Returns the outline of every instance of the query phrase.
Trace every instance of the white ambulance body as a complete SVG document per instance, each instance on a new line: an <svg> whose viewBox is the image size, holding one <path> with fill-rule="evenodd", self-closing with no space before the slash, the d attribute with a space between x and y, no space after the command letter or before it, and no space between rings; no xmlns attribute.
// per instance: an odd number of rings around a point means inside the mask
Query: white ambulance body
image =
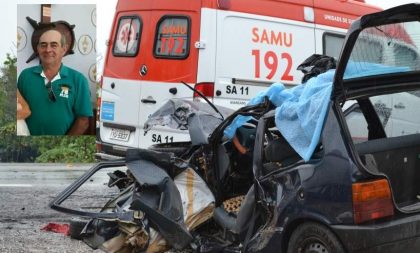
<svg viewBox="0 0 420 253"><path fill-rule="evenodd" d="M98 156L103 160L123 156L128 148L146 148L152 144L185 141L189 139L188 133L164 127L154 129L144 135L143 126L149 115L169 99L176 98L196 99L196 94L180 82L185 82L204 93L214 104L236 109L245 105L248 100L274 82L281 82L287 85L295 85L301 82L302 74L295 69L305 59L315 53L338 57L346 30L354 19L364 14L379 11L378 8L365 4L364 1L340 0L204 0L200 1L182 0L119 0L109 41L102 83L97 139Z"/></svg>

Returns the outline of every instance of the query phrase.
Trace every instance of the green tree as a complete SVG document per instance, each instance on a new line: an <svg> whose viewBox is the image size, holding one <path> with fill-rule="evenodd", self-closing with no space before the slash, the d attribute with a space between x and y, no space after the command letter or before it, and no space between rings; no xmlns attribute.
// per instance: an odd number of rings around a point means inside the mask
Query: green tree
<svg viewBox="0 0 420 253"><path fill-rule="evenodd" d="M60 137L52 136L47 137L32 137L38 146L38 151L42 154L36 158L35 162L50 162L73 163L94 162L95 160L94 155L96 150L95 143L95 136L77 136L79 137L65 136Z"/></svg>
<svg viewBox="0 0 420 253"><path fill-rule="evenodd" d="M16 136L16 125L15 121L6 124L0 127L0 160L3 162L33 162L38 155L39 155L38 146L37 144L33 142L32 137L24 137Z"/></svg>
<svg viewBox="0 0 420 253"><path fill-rule="evenodd" d="M17 71L16 66L17 61L16 57L13 57L7 54L6 59L3 64L3 65L0 69L1 73L0 82L0 117L1 115L0 121L0 125L2 125L15 121L16 117L16 86L17 80L16 75Z"/></svg>
<svg viewBox="0 0 420 253"><path fill-rule="evenodd" d="M0 90L0 126L4 124L5 116L6 108L5 110L6 102L6 95L3 89L3 87L1 87Z"/></svg>

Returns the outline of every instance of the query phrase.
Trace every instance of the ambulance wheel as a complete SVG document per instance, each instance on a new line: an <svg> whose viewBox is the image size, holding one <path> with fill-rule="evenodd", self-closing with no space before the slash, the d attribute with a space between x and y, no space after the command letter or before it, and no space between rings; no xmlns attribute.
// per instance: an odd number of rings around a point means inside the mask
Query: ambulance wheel
<svg viewBox="0 0 420 253"><path fill-rule="evenodd" d="M323 225L317 223L311 222L307 222L297 227L290 237L287 253L346 253L341 243L335 235L328 228Z"/></svg>

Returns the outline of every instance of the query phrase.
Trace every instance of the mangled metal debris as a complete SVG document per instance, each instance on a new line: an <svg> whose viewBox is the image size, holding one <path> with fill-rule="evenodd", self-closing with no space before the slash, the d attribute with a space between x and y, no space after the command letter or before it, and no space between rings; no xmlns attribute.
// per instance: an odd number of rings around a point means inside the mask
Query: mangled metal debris
<svg viewBox="0 0 420 253"><path fill-rule="evenodd" d="M171 101L152 116L146 126L146 130L155 125L165 125L190 131L191 142L153 146L146 150L128 150L126 160L99 163L51 202L51 207L60 211L91 218L82 233L84 242L95 249L99 248L110 253L163 252L169 249L188 249L197 252L325 252L335 253L383 251L391 248L398 252L419 252L420 228L420 222L418 193L420 141L420 123L414 116L401 121L403 112L417 112L420 105L419 50L411 44L420 29L402 31L402 27L420 27L420 5L412 4L365 16L353 23L336 70L310 78L305 85L287 91L281 87L282 95L272 91L268 97L259 97L258 102L240 109L223 119L207 106L185 101ZM118 196L113 197L99 212L69 209L59 205L101 168L126 166L128 170L111 173L109 185L119 188ZM378 44L388 47L389 53L397 52L390 61L386 61L387 55L375 58L362 52L377 52L370 46ZM412 60L402 59L401 45L405 45ZM228 126L234 126L230 136L224 134ZM318 78L324 78L324 85L314 85ZM299 120L291 124L283 123L290 118ZM363 120L365 128L360 128L356 120ZM247 119L238 123L237 116ZM325 87L327 92L315 93ZM323 105L315 108L311 104Z"/></svg>

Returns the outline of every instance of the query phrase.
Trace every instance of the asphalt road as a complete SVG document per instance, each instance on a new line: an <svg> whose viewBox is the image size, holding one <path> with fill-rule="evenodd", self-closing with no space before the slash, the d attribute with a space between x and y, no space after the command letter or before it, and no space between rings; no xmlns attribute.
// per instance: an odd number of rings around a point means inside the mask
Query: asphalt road
<svg viewBox="0 0 420 253"><path fill-rule="evenodd" d="M50 223L69 223L72 217L50 209L47 205L55 196L92 166L91 164L70 165L62 164L10 164L0 163L0 253L26 253L30 252L43 253L77 253L102 252L98 250L93 250L81 242L59 233L42 231L41 228ZM83 209L100 207L104 201L104 190L107 179L106 172L101 175L91 179L85 186L75 193L75 197L65 202L66 206L78 205Z"/></svg>

